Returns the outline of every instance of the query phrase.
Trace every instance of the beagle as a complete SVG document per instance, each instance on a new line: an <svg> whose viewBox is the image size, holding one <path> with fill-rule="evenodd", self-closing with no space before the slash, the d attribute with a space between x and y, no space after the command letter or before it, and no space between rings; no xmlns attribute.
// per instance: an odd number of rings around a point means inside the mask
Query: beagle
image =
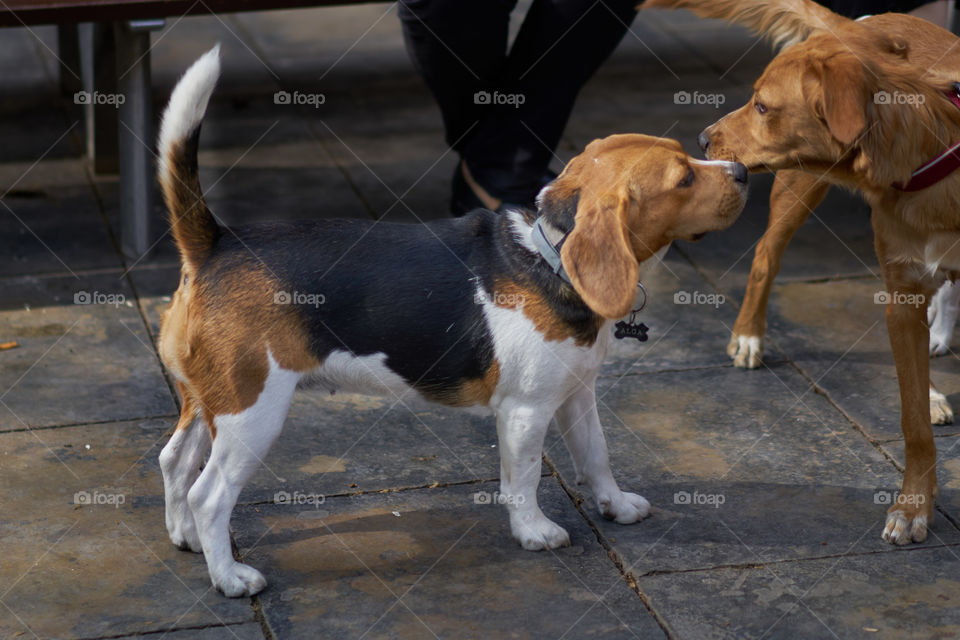
<svg viewBox="0 0 960 640"><path fill-rule="evenodd" d="M595 380L608 348L612 321L630 312L642 273L656 262L674 238L690 239L729 226L741 212L746 197L747 169L738 163L692 161L675 141L636 135L619 135L592 142L538 198L538 213L475 211L462 218L413 225L342 219L254 225L229 229L219 226L205 205L198 177L197 154L200 124L220 70L216 47L196 61L177 84L163 117L159 141L159 176L182 264L179 286L163 316L158 349L181 394L182 410L177 428L161 454L168 534L178 547L204 553L213 585L229 597L257 594L267 584L261 573L233 558L227 525L239 493L279 434L296 387L309 384L329 390L421 398L455 407L488 407L496 417L501 457L501 493L508 510L512 534L526 550L550 549L569 544L568 533L542 513L536 500L544 435L554 417L573 459L578 479L587 483L603 516L621 523L634 523L649 514L645 498L619 489L613 477L595 403Z"/></svg>
<svg viewBox="0 0 960 640"><path fill-rule="evenodd" d="M900 545L926 540L937 495L936 448L931 427L931 404L944 397L929 386L928 303L945 281L960 277L960 107L960 42L954 34L917 17L889 13L852 21L810 0L648 0L645 6L684 6L701 16L736 20L781 42L793 42L774 58L754 85L754 94L747 104L720 119L701 134L701 145L709 157L744 162L751 171L776 171L788 217L783 224L791 230L822 197L830 183L860 192L870 206L876 254L885 279L887 326L899 384L905 461L901 492L887 513L882 539ZM783 247L793 231L775 232Z"/></svg>

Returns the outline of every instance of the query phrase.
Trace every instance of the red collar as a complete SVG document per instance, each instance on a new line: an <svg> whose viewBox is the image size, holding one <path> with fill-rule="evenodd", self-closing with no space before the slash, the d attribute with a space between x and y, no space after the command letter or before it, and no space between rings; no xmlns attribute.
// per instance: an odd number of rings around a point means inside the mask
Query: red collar
<svg viewBox="0 0 960 640"><path fill-rule="evenodd" d="M946 177L960 167L960 141L950 147L942 153L913 172L910 179L906 185L899 183L892 184L895 189L905 192L915 192L928 188ZM944 95L958 108L960 108L960 83L954 83L952 90L945 91Z"/></svg>

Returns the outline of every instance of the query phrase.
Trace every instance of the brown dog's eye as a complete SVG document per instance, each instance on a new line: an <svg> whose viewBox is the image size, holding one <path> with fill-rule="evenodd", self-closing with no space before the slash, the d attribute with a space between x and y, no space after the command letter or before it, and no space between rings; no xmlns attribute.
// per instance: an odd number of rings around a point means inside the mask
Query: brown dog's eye
<svg viewBox="0 0 960 640"><path fill-rule="evenodd" d="M695 176L693 169L690 169L687 175L678 183L678 187L689 187L693 183Z"/></svg>
<svg viewBox="0 0 960 640"><path fill-rule="evenodd" d="M766 113L768 110L767 106L762 103L756 100L755 104L755 108L758 113L762 115Z"/></svg>

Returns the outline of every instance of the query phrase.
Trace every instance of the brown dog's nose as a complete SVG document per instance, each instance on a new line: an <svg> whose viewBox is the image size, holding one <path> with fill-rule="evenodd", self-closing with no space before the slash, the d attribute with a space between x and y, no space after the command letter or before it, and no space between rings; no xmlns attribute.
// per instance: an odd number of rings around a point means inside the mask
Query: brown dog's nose
<svg viewBox="0 0 960 640"><path fill-rule="evenodd" d="M700 147L704 154L706 154L708 150L710 143L710 139L707 133L706 129L700 133L698 137L698 143Z"/></svg>
<svg viewBox="0 0 960 640"><path fill-rule="evenodd" d="M742 184L746 184L748 181L748 171L746 166L741 163L737 162L734 167L734 177L735 181Z"/></svg>

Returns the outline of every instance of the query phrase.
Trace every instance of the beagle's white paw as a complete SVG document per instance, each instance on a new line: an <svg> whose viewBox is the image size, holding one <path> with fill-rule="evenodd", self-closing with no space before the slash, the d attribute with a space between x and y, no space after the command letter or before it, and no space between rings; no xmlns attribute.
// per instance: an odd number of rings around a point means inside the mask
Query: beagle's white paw
<svg viewBox="0 0 960 640"><path fill-rule="evenodd" d="M758 368L762 365L763 347L763 340L762 336L744 336L732 334L731 339L727 347L727 353L734 361L734 366L741 368L752 369Z"/></svg>
<svg viewBox="0 0 960 640"><path fill-rule="evenodd" d="M185 551L189 550L195 553L202 553L202 547L195 523L191 515L189 519L184 518L178 521L168 521L167 526L169 536L174 545L180 549Z"/></svg>
<svg viewBox="0 0 960 640"><path fill-rule="evenodd" d="M529 512L524 514L512 513L510 517L512 535L518 541L524 549L533 551L557 548L570 545L569 535L566 530L550 520L540 512Z"/></svg>
<svg viewBox="0 0 960 640"><path fill-rule="evenodd" d="M948 354L951 340L960 312L960 286L947 280L940 288L932 298L927 310L927 315L930 332L930 356Z"/></svg>
<svg viewBox="0 0 960 640"><path fill-rule="evenodd" d="M952 337L952 328L948 331L941 326L935 324L930 326L930 343L929 348L931 356L936 356L948 354L950 342Z"/></svg>
<svg viewBox="0 0 960 640"><path fill-rule="evenodd" d="M930 412L931 416L931 423L935 425L943 425L952 424L954 419L953 411L945 395L931 387L929 391Z"/></svg>
<svg viewBox="0 0 960 640"><path fill-rule="evenodd" d="M252 596L263 590L267 583L262 574L257 570L245 564L235 562L219 575L214 575L211 570L211 578L214 586L221 591L228 597L239 597Z"/></svg>
<svg viewBox="0 0 960 640"><path fill-rule="evenodd" d="M649 514L650 506L649 502L638 494L627 492L620 492L617 497L597 496L597 502L599 511L603 517L621 524L630 524L643 519Z"/></svg>

